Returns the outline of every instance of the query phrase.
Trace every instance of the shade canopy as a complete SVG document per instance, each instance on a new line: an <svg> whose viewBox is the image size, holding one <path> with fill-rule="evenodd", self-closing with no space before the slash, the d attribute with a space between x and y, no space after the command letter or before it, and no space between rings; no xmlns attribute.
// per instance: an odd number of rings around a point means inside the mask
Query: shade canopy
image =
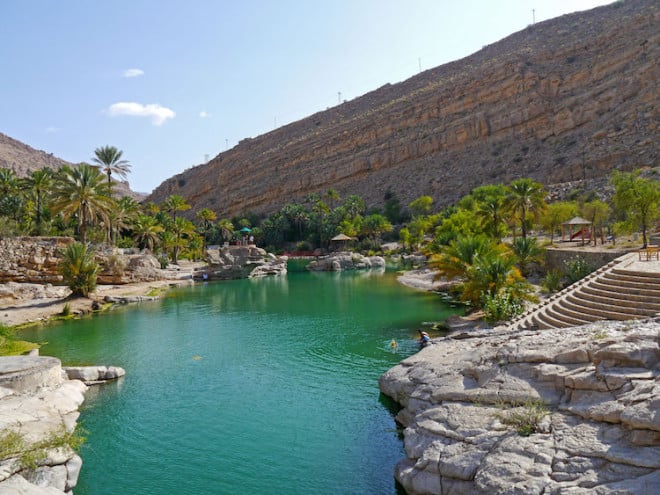
<svg viewBox="0 0 660 495"><path fill-rule="evenodd" d="M331 239L331 241L350 241L355 239L342 233L340 233Z"/></svg>
<svg viewBox="0 0 660 495"><path fill-rule="evenodd" d="M243 227L244 228L240 229L240 232L244 232L247 233L252 231L253 230L247 227Z"/></svg>
<svg viewBox="0 0 660 495"><path fill-rule="evenodd" d="M581 217L575 217L567 222L563 222L563 225L589 225L592 223L591 222Z"/></svg>

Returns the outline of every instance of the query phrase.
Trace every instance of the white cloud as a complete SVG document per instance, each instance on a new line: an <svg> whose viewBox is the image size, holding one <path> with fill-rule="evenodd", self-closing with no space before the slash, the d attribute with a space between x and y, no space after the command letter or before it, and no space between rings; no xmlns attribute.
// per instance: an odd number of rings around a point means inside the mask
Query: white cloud
<svg viewBox="0 0 660 495"><path fill-rule="evenodd" d="M175 117L176 113L172 110L159 104L143 104L135 102L119 102L111 105L110 106L107 111L110 116L126 115L131 116L147 117L150 118L153 125L160 126L167 120Z"/></svg>
<svg viewBox="0 0 660 495"><path fill-rule="evenodd" d="M50 126L46 128L46 133L56 133L61 131L62 129L58 127L54 126Z"/></svg>
<svg viewBox="0 0 660 495"><path fill-rule="evenodd" d="M200 118L208 118L212 115L208 112L203 110L203 111L200 112L199 115Z"/></svg>
<svg viewBox="0 0 660 495"><path fill-rule="evenodd" d="M122 77L126 78L130 78L137 77L144 75L144 71L138 68L132 68L126 70L122 73Z"/></svg>

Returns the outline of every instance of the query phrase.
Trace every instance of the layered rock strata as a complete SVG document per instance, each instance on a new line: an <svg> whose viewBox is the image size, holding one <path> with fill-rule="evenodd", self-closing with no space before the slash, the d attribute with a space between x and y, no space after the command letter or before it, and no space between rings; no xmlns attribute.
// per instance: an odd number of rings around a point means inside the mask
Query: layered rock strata
<svg viewBox="0 0 660 495"><path fill-rule="evenodd" d="M173 193L183 196L192 206L188 216L205 207L229 217L243 212L270 213L289 202L333 188L343 196L359 194L369 206L382 205L389 189L405 204L419 196L431 195L439 206L452 204L476 186L526 177L548 184L603 178L613 169L626 170L658 164L657 116L660 45L660 9L656 0L628 0L534 24L468 57L428 70L397 84L388 84L365 95L241 143L204 164L189 169L163 182L148 199L160 203Z"/></svg>
<svg viewBox="0 0 660 495"><path fill-rule="evenodd" d="M647 494L660 492L660 352L658 346L660 319L643 321L598 323L569 329L528 332L475 331L441 339L384 374L379 381L381 391L404 406L395 419L404 426L406 458L397 465L395 476L410 494L572 494ZM529 436L520 436L513 425Z"/></svg>

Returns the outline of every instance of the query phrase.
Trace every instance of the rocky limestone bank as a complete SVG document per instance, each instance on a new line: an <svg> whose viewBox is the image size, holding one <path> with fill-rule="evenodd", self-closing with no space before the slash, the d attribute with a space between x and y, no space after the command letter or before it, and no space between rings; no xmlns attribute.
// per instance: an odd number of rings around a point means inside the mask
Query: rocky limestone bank
<svg viewBox="0 0 660 495"><path fill-rule="evenodd" d="M404 426L406 458L397 465L395 476L410 494L457 495L490 494L660 494L660 415L659 352L660 319L629 322L602 322L570 329L511 333L497 330L474 331L457 339L450 337L434 340L434 344L405 360L382 376L379 382L381 390L403 406L395 419ZM544 402L547 413L528 423L535 425L536 433L523 437L510 425L516 413L530 419L538 401Z"/></svg>
<svg viewBox="0 0 660 495"><path fill-rule="evenodd" d="M384 258L377 256L364 256L358 253L346 252L338 252L315 260L309 263L307 269L311 271L337 271L356 270L379 269L384 270L386 266Z"/></svg>
<svg viewBox="0 0 660 495"><path fill-rule="evenodd" d="M62 254L67 245L73 243L74 239L67 237L14 237L0 239L0 283L10 282L60 285L64 283L58 269ZM162 270L158 261L152 254L134 249L120 249L101 246L97 249L96 260L102 268L98 278L98 284L123 284L182 278L177 270Z"/></svg>
<svg viewBox="0 0 660 495"><path fill-rule="evenodd" d="M194 279L200 280L225 280L280 275L287 275L287 257L278 257L255 246L243 246L209 247L206 252L206 258L207 266L197 269L193 274Z"/></svg>
<svg viewBox="0 0 660 495"><path fill-rule="evenodd" d="M388 189L405 205L420 195L430 195L439 207L450 205L479 185L528 177L548 185L604 178L614 169L625 170L658 165L657 114L660 42L660 11L657 0L628 0L534 24L465 58L424 71L398 84L387 84L371 92L257 137L245 139L207 163L191 168L163 182L147 199L159 203L174 193L182 196L193 206L185 215L191 218L203 207L222 212L229 217L245 212L272 213L291 201L303 201L306 195L334 189L343 197L359 194L369 206L382 206Z"/></svg>
<svg viewBox="0 0 660 495"><path fill-rule="evenodd" d="M87 387L81 380L68 378L67 374L95 383L124 375L124 369L112 367L69 368L65 374L59 360L53 357L31 356L0 357L0 441L2 455L0 459L0 492L4 495L72 495L83 461L71 448L64 446L44 446L34 460L36 466L26 465L20 454L36 444L46 441L54 435L61 435L72 432L75 428L79 413L78 408L83 402ZM22 446L8 446L8 440L12 433L19 435Z"/></svg>

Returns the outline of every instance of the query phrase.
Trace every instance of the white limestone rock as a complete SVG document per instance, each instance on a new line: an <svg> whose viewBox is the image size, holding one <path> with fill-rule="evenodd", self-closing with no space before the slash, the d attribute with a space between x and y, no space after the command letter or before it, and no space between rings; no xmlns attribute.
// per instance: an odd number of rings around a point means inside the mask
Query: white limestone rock
<svg viewBox="0 0 660 495"><path fill-rule="evenodd" d="M572 329L514 332L503 329L486 331L476 330L460 340L450 337L441 339L383 374L379 382L381 391L404 406L396 420L405 426L404 443L407 457L397 465L395 476L409 494L569 494L660 493L660 353L658 349L660 321L646 320L634 324L617 322L596 324ZM548 412L536 423L536 433L524 438L506 423L511 414L530 412L530 401L543 401ZM608 339L594 338L606 326Z"/></svg>

